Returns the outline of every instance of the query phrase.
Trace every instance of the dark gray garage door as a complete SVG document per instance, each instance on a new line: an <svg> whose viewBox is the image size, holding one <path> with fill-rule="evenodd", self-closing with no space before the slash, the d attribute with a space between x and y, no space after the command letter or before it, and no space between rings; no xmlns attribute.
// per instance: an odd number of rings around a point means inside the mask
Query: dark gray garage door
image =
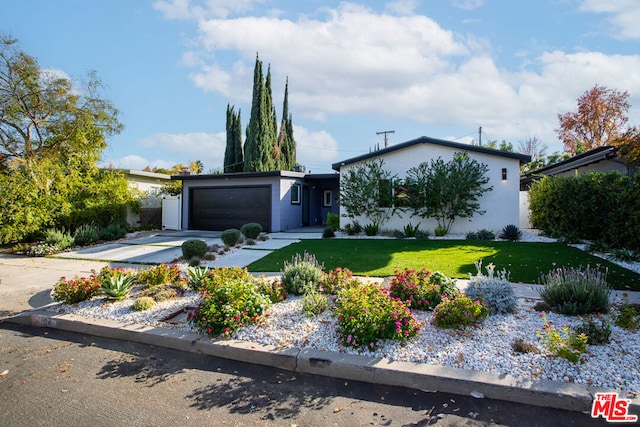
<svg viewBox="0 0 640 427"><path fill-rule="evenodd" d="M215 230L220 231L230 228L240 229L242 225L252 222L260 223L264 231L271 232L271 186L247 186L245 187L220 187L194 188L190 189L189 228L199 230Z"/></svg>

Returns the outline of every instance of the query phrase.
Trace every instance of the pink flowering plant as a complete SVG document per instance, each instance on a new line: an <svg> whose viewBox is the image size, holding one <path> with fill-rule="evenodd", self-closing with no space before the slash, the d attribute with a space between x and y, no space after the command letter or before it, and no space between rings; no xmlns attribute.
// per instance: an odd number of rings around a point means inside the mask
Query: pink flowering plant
<svg viewBox="0 0 640 427"><path fill-rule="evenodd" d="M419 270L411 270L406 268L402 271L395 270L395 276L391 280L389 291L392 297L401 299L408 306L413 309L426 310L433 310L442 300L443 296L452 297L456 294L455 282L438 272L432 273L425 269Z"/></svg>
<svg viewBox="0 0 640 427"><path fill-rule="evenodd" d="M481 301L472 299L463 294L458 293L454 298L444 297L440 303L435 307L431 323L439 327L456 329L462 326L477 324L486 318L490 311L486 304Z"/></svg>
<svg viewBox="0 0 640 427"><path fill-rule="evenodd" d="M52 292L52 297L54 301L67 303L68 304L75 304L89 299L100 294L101 285L99 280L96 276L92 275L88 277L82 277L76 276L72 279L67 279L63 275L54 286Z"/></svg>
<svg viewBox="0 0 640 427"><path fill-rule="evenodd" d="M405 340L418 334L421 325L413 316L412 312L401 300L390 297L387 290L376 284L369 284L359 283L342 289L335 298L334 314L336 315L338 324L336 331L342 345L357 348L365 348L373 352L378 346L378 341L382 339L388 339Z"/></svg>
<svg viewBox="0 0 640 427"><path fill-rule="evenodd" d="M147 287L152 287L165 284L182 285L186 285L186 281L181 276L180 268L176 265L167 266L167 265L163 263L140 271L136 274L136 281L141 284Z"/></svg>
<svg viewBox="0 0 640 427"><path fill-rule="evenodd" d="M538 329L536 335L538 339L554 356L564 358L574 363L578 362L582 354L586 351L588 338L584 333L578 334L566 325L562 325L559 331L548 319L547 320L546 313L542 312L538 314L542 319L544 323L542 330Z"/></svg>
<svg viewBox="0 0 640 427"><path fill-rule="evenodd" d="M335 295L342 289L355 281L352 271L347 268L341 268L339 267L334 270L324 273L319 285L319 291L328 294Z"/></svg>
<svg viewBox="0 0 640 427"><path fill-rule="evenodd" d="M264 295L268 297L271 302L275 304L275 303L283 301L287 298L287 293L286 286L277 280L272 280L270 281L265 278L261 278L263 279L258 279L257 283L259 292Z"/></svg>
<svg viewBox="0 0 640 427"><path fill-rule="evenodd" d="M269 296L261 293L258 285L253 278L249 281L234 279L227 281L224 285L202 290L202 301L196 309L188 315L188 319L206 333L211 336L223 335L228 337L236 330L248 323L257 323L271 304Z"/></svg>

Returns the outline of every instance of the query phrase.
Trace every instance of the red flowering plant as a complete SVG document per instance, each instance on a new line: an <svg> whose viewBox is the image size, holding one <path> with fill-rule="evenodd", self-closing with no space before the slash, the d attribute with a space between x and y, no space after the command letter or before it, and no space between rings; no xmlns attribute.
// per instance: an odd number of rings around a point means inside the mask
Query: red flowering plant
<svg viewBox="0 0 640 427"><path fill-rule="evenodd" d="M88 277L82 277L76 276L72 279L67 279L63 276L54 286L52 292L52 297L54 301L67 303L68 304L75 304L91 298L100 294L100 290L101 286L100 281L96 276L92 275Z"/></svg>
<svg viewBox="0 0 640 427"><path fill-rule="evenodd" d="M187 316L189 320L210 336L216 336L220 335L231 336L232 332L241 328L245 323L257 323L271 304L269 297L261 292L255 280L237 280L229 280L225 285L203 290L202 301L196 309Z"/></svg>
<svg viewBox="0 0 640 427"><path fill-rule="evenodd" d="M319 284L319 291L328 294L335 295L342 289L355 281L352 271L347 268L341 268L339 267L324 274Z"/></svg>
<svg viewBox="0 0 640 427"><path fill-rule="evenodd" d="M391 297L398 298L411 308L422 310L432 310L442 301L443 296L452 297L458 292L454 281L438 272L432 273L425 269L417 271L406 268L402 271L395 270L395 276L391 280L389 291Z"/></svg>
<svg viewBox="0 0 640 427"><path fill-rule="evenodd" d="M186 280L181 277L181 272L178 266L176 265L167 266L166 264L162 263L148 269L140 270L136 276L136 280L138 283L147 287L152 287L166 284L170 284L182 287L186 287Z"/></svg>
<svg viewBox="0 0 640 427"><path fill-rule="evenodd" d="M337 317L338 323L336 330L342 345L357 348L365 348L372 351L378 347L378 341L382 339L388 339L405 340L418 334L421 326L410 310L401 300L390 297L387 290L376 284L360 283L342 289L335 298L334 313Z"/></svg>

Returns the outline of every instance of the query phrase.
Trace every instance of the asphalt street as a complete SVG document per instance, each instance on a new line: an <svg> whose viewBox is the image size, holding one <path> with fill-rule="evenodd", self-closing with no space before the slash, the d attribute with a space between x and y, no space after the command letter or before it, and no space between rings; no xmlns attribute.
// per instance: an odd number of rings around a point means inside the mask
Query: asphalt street
<svg viewBox="0 0 640 427"><path fill-rule="evenodd" d="M309 375L140 344L44 328L26 327L0 322L0 417L3 426L142 426L209 425L250 426L265 425L288 426L460 426L506 425L511 426L580 426L605 425L603 420L593 420L586 414L451 394L426 392Z"/></svg>

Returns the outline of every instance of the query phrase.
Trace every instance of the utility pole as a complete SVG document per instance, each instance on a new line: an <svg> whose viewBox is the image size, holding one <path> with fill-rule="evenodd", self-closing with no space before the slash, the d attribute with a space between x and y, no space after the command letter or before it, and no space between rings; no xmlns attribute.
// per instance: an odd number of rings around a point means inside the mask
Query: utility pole
<svg viewBox="0 0 640 427"><path fill-rule="evenodd" d="M478 131L479 133L479 146L482 146L482 126L480 126Z"/></svg>
<svg viewBox="0 0 640 427"><path fill-rule="evenodd" d="M395 133L395 131L393 130L388 130L390 131L386 131L376 132L377 135L379 135L383 134L384 136L384 147L387 148L388 146L388 137L387 135L391 133Z"/></svg>

